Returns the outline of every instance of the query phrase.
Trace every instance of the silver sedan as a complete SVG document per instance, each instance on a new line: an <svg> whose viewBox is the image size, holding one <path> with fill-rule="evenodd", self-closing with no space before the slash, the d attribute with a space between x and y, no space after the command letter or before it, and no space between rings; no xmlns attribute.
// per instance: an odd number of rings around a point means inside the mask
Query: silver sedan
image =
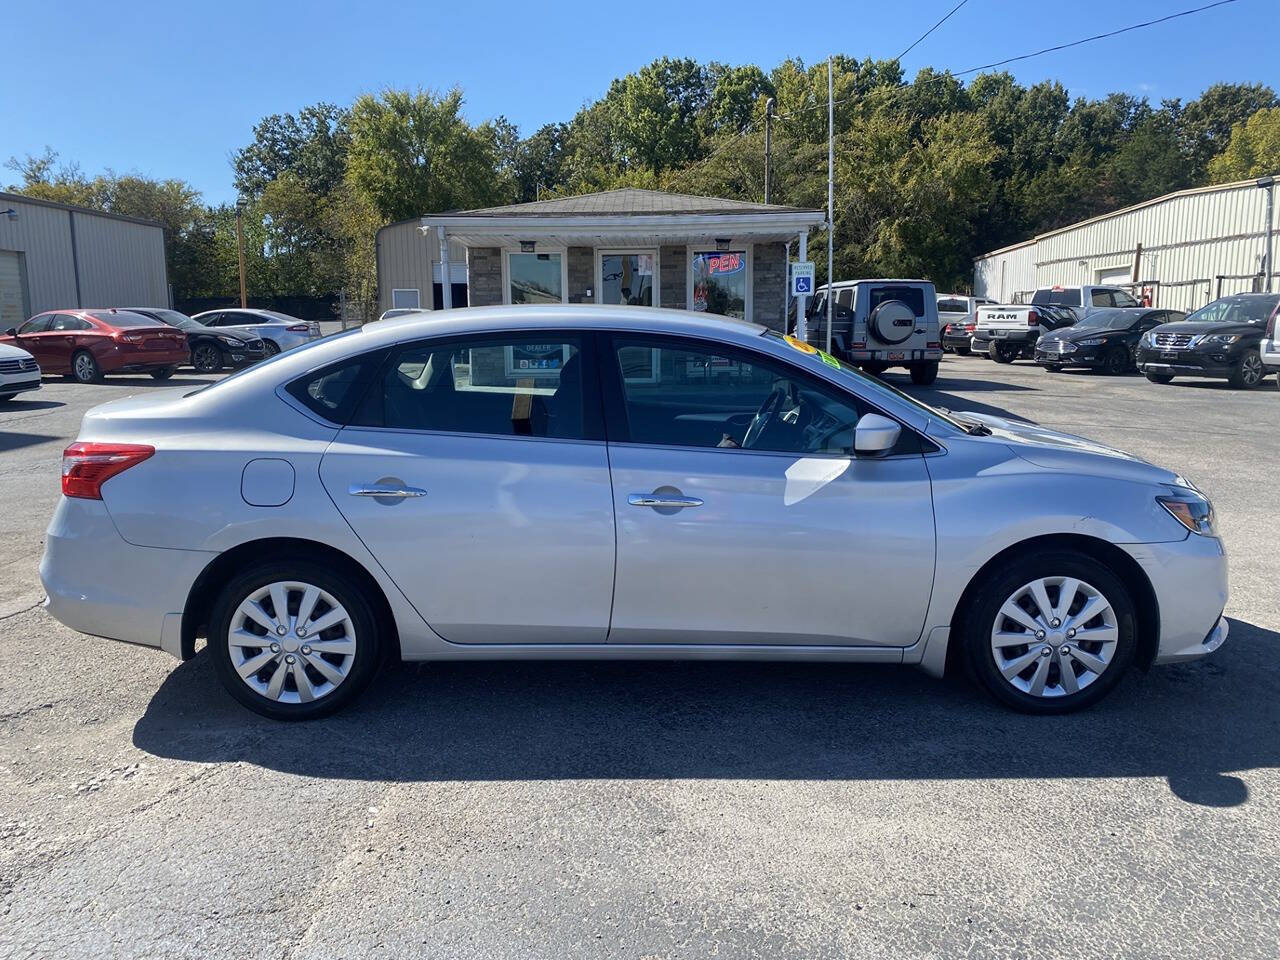
<svg viewBox="0 0 1280 960"><path fill-rule="evenodd" d="M667 309L520 306L391 319L290 351L208 386L119 399L90 411L63 461L63 494L49 527L41 572L51 614L81 632L155 646L185 660L201 636L227 690L246 707L282 720L322 716L358 696L386 655L411 660L499 658L733 658L914 664L935 675L963 666L994 696L1013 708L1046 714L1084 707L1107 694L1132 664L1167 663L1206 655L1225 642L1226 562L1208 500L1177 474L1077 437L992 417L933 409L801 342L746 323Z"/></svg>

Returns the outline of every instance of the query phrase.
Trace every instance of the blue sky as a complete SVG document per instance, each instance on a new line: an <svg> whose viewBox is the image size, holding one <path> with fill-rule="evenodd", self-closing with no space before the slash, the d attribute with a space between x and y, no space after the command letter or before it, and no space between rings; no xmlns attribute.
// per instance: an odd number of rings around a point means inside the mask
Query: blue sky
<svg viewBox="0 0 1280 960"><path fill-rule="evenodd" d="M119 5L77 1L53 4L12 3L5 12L4 81L0 85L0 161L50 146L91 174L106 168L189 180L212 202L234 200L229 160L260 117L325 99L345 105L359 94L390 86L463 89L473 122L504 114L527 133L546 122L565 119L606 90L611 79L663 55L771 66L790 55L812 62L833 53L892 58L954 5L953 0L904 0L882 3L633 0L629 3L525 2L377 3L356 4L221 0L217 4L135 1ZM1280 4L1273 0L1239 0L1234 4L1122 36L1013 65L1010 70L1024 83L1057 78L1075 95L1099 96L1116 89L1152 98L1192 98L1213 81L1280 83L1275 39L1280 35ZM1061 5L1015 0L972 0L904 59L908 76L926 64L956 71L1199 5L1206 0L1083 0ZM0 170L0 185L16 179L11 170Z"/></svg>

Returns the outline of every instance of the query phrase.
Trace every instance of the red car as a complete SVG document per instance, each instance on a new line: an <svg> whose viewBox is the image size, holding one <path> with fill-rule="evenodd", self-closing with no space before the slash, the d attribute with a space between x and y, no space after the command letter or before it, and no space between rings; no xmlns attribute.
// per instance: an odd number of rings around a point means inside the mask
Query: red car
<svg viewBox="0 0 1280 960"><path fill-rule="evenodd" d="M43 372L67 374L82 383L99 382L105 373L146 372L159 381L170 377L178 366L190 360L186 334L155 319L121 309L52 311L40 314L26 321L20 328L6 330L0 341L21 347L35 356Z"/></svg>

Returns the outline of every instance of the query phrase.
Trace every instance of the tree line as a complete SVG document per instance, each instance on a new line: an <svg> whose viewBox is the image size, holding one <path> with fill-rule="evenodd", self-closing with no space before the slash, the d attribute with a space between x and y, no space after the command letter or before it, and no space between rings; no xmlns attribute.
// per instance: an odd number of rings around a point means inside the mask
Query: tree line
<svg viewBox="0 0 1280 960"><path fill-rule="evenodd" d="M350 106L319 103L260 120L232 159L235 188L241 198L249 289L252 296L326 295L342 289L368 317L376 308L375 232L382 225L431 213L633 186L759 201L764 197L766 101L774 99L771 201L786 205L826 207L827 66L789 59L771 69L663 58L613 81L606 93L566 122L550 123L525 136L504 117L473 125L463 115L463 93L396 90L361 96ZM1188 103L1115 93L1101 99L1074 98L1054 80L1023 87L1006 72L980 74L968 83L926 67L908 81L897 60L834 59L836 187L835 275L837 279L874 275L922 276L950 289L968 288L974 255L1072 222L1182 188L1280 171L1280 98L1263 84L1216 84ZM107 172L90 177L46 147L44 154L9 160L16 192L159 221L165 225L169 275L178 299L233 295L238 287L233 204L209 205L186 181ZM825 236L810 244L825 278Z"/></svg>

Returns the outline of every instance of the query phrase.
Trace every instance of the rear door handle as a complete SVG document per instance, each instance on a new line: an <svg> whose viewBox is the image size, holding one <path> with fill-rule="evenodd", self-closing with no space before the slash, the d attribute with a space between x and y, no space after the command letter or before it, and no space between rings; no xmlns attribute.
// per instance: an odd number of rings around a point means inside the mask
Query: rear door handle
<svg viewBox="0 0 1280 960"><path fill-rule="evenodd" d="M348 492L353 496L394 499L403 499L425 497L428 491L420 488L408 486L399 486L381 483L350 485Z"/></svg>
<svg viewBox="0 0 1280 960"><path fill-rule="evenodd" d="M632 494L628 496L628 505L643 507L677 509L701 506L704 502L701 498L693 497L654 493L652 494Z"/></svg>

